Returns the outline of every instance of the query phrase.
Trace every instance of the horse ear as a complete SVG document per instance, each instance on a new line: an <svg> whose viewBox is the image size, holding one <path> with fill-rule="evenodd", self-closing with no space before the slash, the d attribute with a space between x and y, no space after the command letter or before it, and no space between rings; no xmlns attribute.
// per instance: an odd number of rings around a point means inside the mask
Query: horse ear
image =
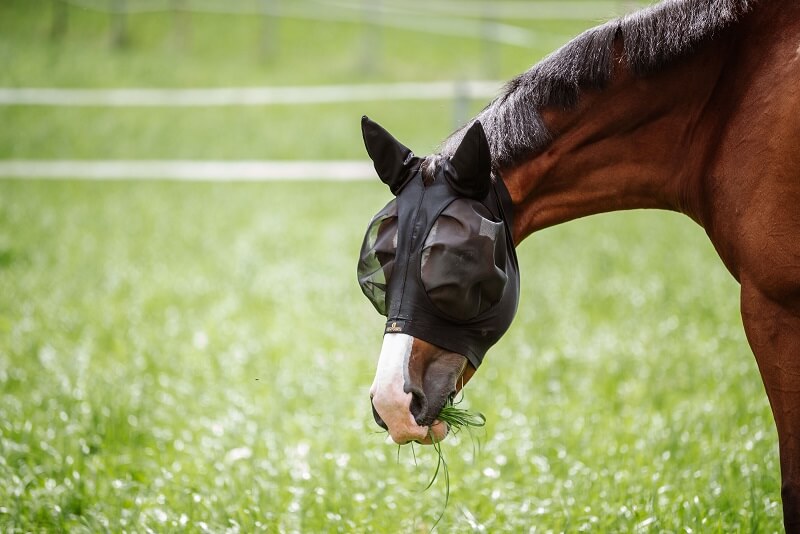
<svg viewBox="0 0 800 534"><path fill-rule="evenodd" d="M399 142L381 126L370 120L367 116L363 116L361 121L363 137L366 149L374 164L375 169L381 180L388 185L393 194L397 195L411 176L411 172L416 168L421 158L415 157L412 151Z"/></svg>
<svg viewBox="0 0 800 534"><path fill-rule="evenodd" d="M450 162L455 170L455 176L446 173L451 186L460 194L470 198L481 200L488 194L491 186L491 161L489 144L480 121L475 121L468 129Z"/></svg>

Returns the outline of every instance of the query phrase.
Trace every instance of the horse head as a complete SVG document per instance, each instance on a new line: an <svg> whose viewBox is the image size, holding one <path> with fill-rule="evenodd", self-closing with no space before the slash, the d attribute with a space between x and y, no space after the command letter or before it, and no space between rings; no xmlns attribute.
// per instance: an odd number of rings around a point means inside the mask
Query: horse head
<svg viewBox="0 0 800 534"><path fill-rule="evenodd" d="M468 128L452 157L436 156L421 159L366 116L362 120L363 140L380 178L395 196L370 222L360 253L357 275L363 292L387 320L377 371L370 392L375 420L399 443L440 441L447 433L447 426L437 419L439 412L470 378L481 363L487 350L501 338L513 319L519 298L518 266L511 235L512 202L502 180L493 180L488 143L480 121Z"/></svg>

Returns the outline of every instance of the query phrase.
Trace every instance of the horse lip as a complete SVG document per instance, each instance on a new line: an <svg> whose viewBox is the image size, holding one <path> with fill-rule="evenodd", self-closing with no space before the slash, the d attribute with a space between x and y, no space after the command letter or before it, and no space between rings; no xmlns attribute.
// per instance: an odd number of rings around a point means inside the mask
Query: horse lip
<svg viewBox="0 0 800 534"><path fill-rule="evenodd" d="M412 441L415 441L419 443L424 443L426 439L430 436L430 427L426 427L418 426L414 428L410 426L404 427L389 427L389 436L391 436L392 440L399 445L404 445Z"/></svg>
<svg viewBox="0 0 800 534"><path fill-rule="evenodd" d="M415 441L418 443L424 445L429 445L443 441L449 433L449 425L437 419L436 419L430 427L428 427L428 431L425 437ZM443 426L443 431L436 429L441 429Z"/></svg>

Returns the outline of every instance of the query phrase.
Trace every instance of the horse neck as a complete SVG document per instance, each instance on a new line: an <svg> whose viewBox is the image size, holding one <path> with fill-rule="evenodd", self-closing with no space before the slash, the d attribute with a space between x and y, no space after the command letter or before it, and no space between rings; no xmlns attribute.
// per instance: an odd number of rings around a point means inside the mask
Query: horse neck
<svg viewBox="0 0 800 534"><path fill-rule="evenodd" d="M624 64L619 63L608 86L600 91L582 91L577 106L569 110L542 109L542 118L554 138L544 151L514 167L500 172L511 194L515 207L514 238L517 243L536 230L588 215L625 209L654 208L683 212L702 224L701 204L704 148L711 145L718 125L721 85L728 67L725 61L736 41L734 33L729 31L722 36L704 45L692 55L655 74L644 77L634 77Z"/></svg>

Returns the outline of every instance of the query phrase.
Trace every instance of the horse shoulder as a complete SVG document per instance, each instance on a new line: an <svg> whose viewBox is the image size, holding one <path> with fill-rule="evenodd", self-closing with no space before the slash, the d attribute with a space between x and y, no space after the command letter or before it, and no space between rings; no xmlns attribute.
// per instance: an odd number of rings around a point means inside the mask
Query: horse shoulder
<svg viewBox="0 0 800 534"><path fill-rule="evenodd" d="M768 44L763 39L775 29L759 30L742 40L736 66L730 74L728 88L722 89L725 113L725 122L706 172L705 193L710 201L705 228L726 265L736 278L753 285L766 296L800 313L800 149L800 123L797 119L800 114L800 9L792 8L792 17L783 17L784 37Z"/></svg>

